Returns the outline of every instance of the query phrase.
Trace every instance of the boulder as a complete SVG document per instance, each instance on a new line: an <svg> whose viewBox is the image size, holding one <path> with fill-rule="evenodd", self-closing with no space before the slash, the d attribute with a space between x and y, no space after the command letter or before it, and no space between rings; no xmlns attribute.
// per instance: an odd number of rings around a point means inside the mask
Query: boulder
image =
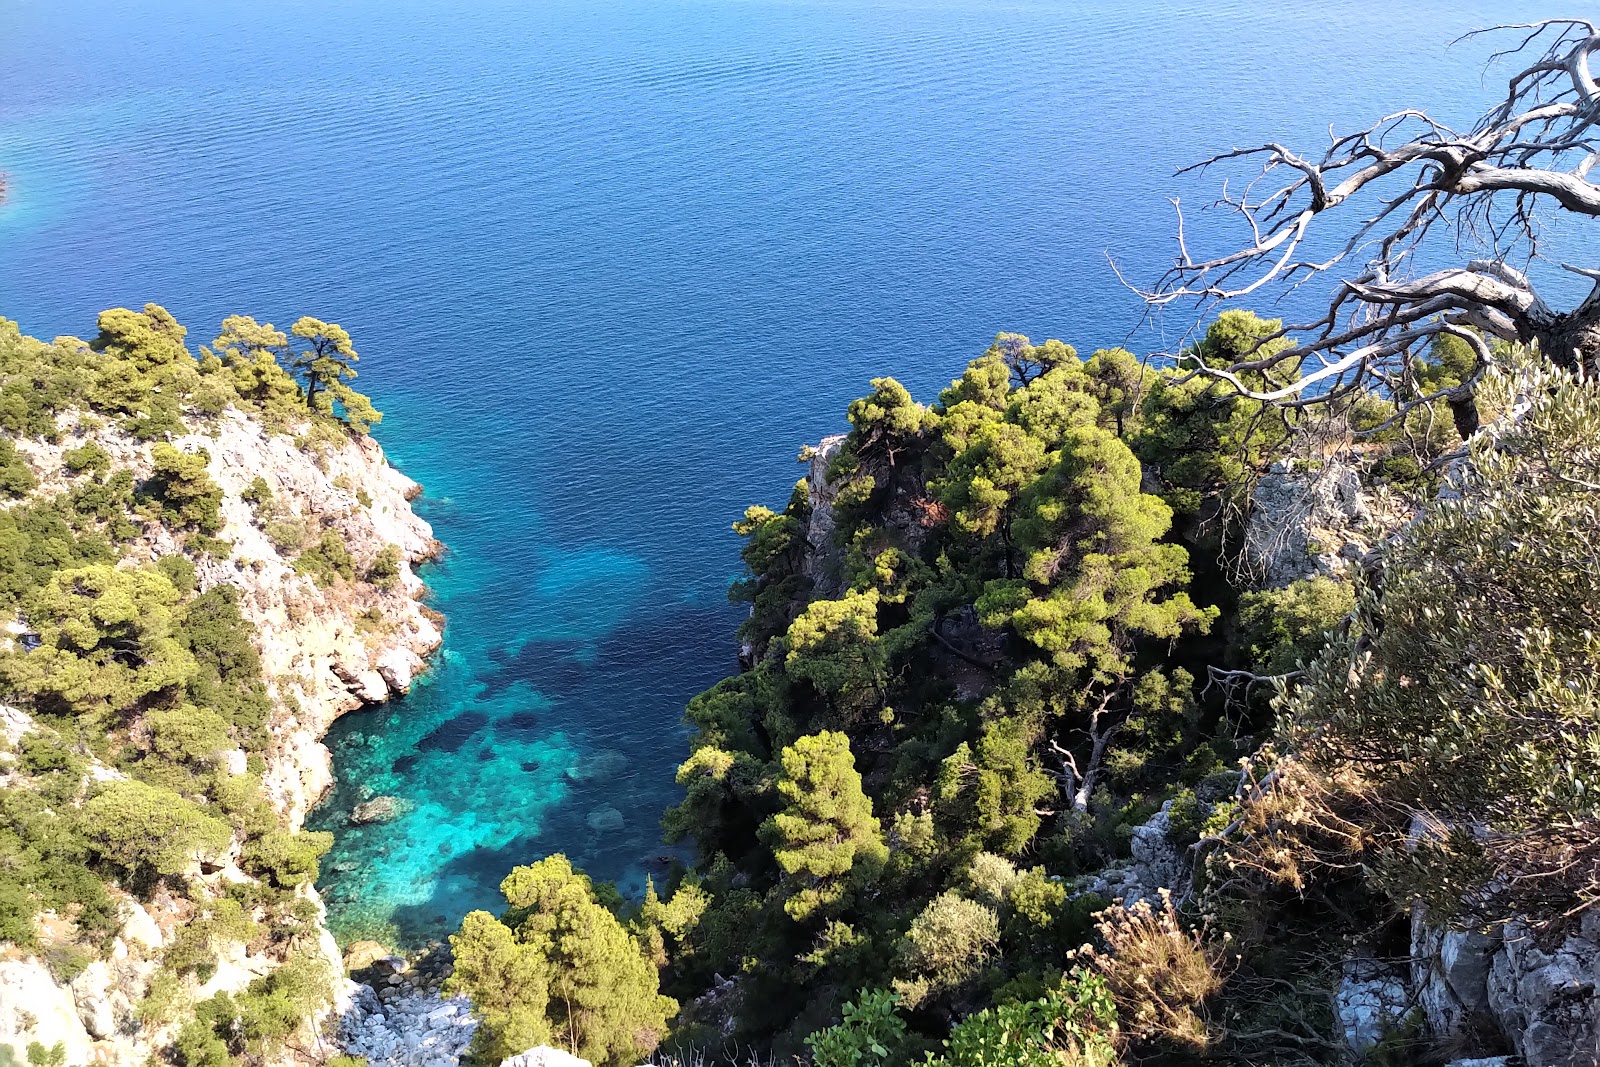
<svg viewBox="0 0 1600 1067"><path fill-rule="evenodd" d="M409 691L414 679L414 671L415 655L405 648L395 647L386 651L377 659L376 669L390 690L398 694L403 694Z"/></svg>
<svg viewBox="0 0 1600 1067"><path fill-rule="evenodd" d="M585 820L590 829L600 833L613 833L623 829L625 822L623 815L618 809L610 806L603 806L590 812Z"/></svg>
<svg viewBox="0 0 1600 1067"><path fill-rule="evenodd" d="M122 901L125 912L124 924L120 933L121 938L130 945L137 944L146 949L159 949L164 943L164 937L159 926L147 910L136 901L129 899Z"/></svg>
<svg viewBox="0 0 1600 1067"><path fill-rule="evenodd" d="M374 940L359 940L352 943L346 948L343 959L345 969L347 973L363 970L370 967L391 954L387 947Z"/></svg>
<svg viewBox="0 0 1600 1067"><path fill-rule="evenodd" d="M405 803L396 797L388 795L380 795L355 806L349 816L350 824L358 825L390 822L403 813L406 807Z"/></svg>
<svg viewBox="0 0 1600 1067"><path fill-rule="evenodd" d="M8 1045L19 1051L25 1050L31 1042L38 1042L48 1049L60 1044L65 1047L67 1064L87 1064L92 1058L91 1037L83 1024L71 990L57 985L43 962L31 960L0 961L0 1046Z"/></svg>
<svg viewBox="0 0 1600 1067"><path fill-rule="evenodd" d="M79 973L69 985L79 1018L88 1034L96 1040L103 1040L115 1035L117 1028L114 1007L112 1001L113 981L108 964L104 961L96 961Z"/></svg>

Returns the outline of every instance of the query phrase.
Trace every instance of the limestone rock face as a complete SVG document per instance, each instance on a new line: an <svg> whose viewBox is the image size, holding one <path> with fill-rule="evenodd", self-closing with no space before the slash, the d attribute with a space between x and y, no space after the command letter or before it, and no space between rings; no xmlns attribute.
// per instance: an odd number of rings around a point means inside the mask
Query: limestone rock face
<svg viewBox="0 0 1600 1067"><path fill-rule="evenodd" d="M0 1046L9 1045L20 1054L34 1040L49 1048L61 1043L65 1048L69 1065L89 1063L93 1053L92 1038L82 1021L71 990L58 984L42 962L35 960L0 960Z"/></svg>
<svg viewBox="0 0 1600 1067"><path fill-rule="evenodd" d="M1527 1067L1569 1067L1600 1062L1600 919L1586 920L1578 933L1565 937L1559 945L1541 948L1525 925L1511 921L1489 934L1431 928L1414 918L1412 945L1414 986L1432 1034L1487 1053L1514 1052Z"/></svg>
<svg viewBox="0 0 1600 1067"><path fill-rule="evenodd" d="M232 408L169 442L183 452L208 454L208 473L222 491L220 538L232 544L226 557L194 557L198 588L234 587L240 613L254 628L262 669L275 705L269 723L262 791L290 829L297 829L332 782L329 753L319 740L339 714L406 691L442 638L437 616L420 602L424 586L411 568L439 551L430 527L409 506L421 488L389 465L377 443L367 436L302 447L293 434L277 434ZM141 1065L153 1061L171 1034L137 1027L132 1012L154 973L171 927L182 918L177 905L147 908L116 892L127 920L107 959L93 963L70 984L57 983L41 961L30 959L0 961L0 1045L65 1044L68 1064ZM151 445L91 419L81 429L76 412L62 414L57 443L22 438L15 443L47 494L65 487L62 453L93 441L139 481L152 474ZM324 588L294 567L299 552L282 529L300 530L300 544L313 544L329 531L336 533L354 562L355 577ZM277 967L277 959L236 944L223 948L217 970L195 999L240 988ZM146 563L182 549L170 529L149 523L139 537L122 547L127 565ZM235 850L196 869L198 882L219 896L231 882L245 880ZM33 725L26 713L0 706L0 736L13 743ZM314 940L333 969L342 964L332 936L323 927ZM224 755L230 773L246 771L244 751ZM26 627L13 622L0 642L26 641ZM377 581L367 575L381 556L396 565ZM101 780L122 775L96 763L89 772ZM269 511L252 499L264 485L270 495ZM300 892L321 911L320 899L309 887ZM349 1007L346 990L336 1010ZM0 782L9 763L0 757Z"/></svg>
<svg viewBox="0 0 1600 1067"><path fill-rule="evenodd" d="M803 574L814 582L818 597L829 598L837 596L841 590L842 551L833 543L833 533L836 523L833 507L838 488L827 477L828 468L845 440L845 434L827 436L817 445L809 461L807 480L810 514L806 534L809 547L803 563Z"/></svg>
<svg viewBox="0 0 1600 1067"><path fill-rule="evenodd" d="M1265 588L1277 588L1318 574L1335 575L1346 572L1371 550L1384 533L1403 520L1402 508L1381 494L1363 488L1357 469L1331 459L1315 470L1298 469L1292 460L1281 460L1260 480L1252 496L1252 509L1245 531L1244 560L1256 580Z"/></svg>

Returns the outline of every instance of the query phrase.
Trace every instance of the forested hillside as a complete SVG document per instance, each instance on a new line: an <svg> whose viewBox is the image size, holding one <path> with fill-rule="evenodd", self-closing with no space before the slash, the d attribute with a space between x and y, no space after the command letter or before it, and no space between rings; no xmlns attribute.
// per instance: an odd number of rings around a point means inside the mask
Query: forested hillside
<svg viewBox="0 0 1600 1067"><path fill-rule="evenodd" d="M474 912L454 940L457 988L483 1013L475 1052L489 1061L547 1042L611 1066L647 1055L853 1067L1162 1063L1438 1063L1478 1055L1543 1065L1600 1063L1595 785L1600 756L1595 634L1600 490L1600 287L1560 313L1542 296L1545 208L1600 216L1593 166L1595 26L1560 20L1520 28L1509 53L1542 52L1509 80L1506 99L1465 133L1407 109L1305 156L1273 142L1204 163L1247 168L1246 189L1219 202L1240 223L1241 243L1206 259L1180 233L1175 266L1144 296L1152 307L1196 307L1204 330L1176 351L1142 356L1003 334L937 397L921 401L890 377L848 407L849 432L801 453L810 470L782 507L751 507L734 527L744 538L742 670L688 703L693 736L665 833L695 846L696 862L631 905L554 858L511 872L503 918ZM1327 310L1300 324L1258 318L1240 305L1326 277ZM1446 227L1477 254L1428 275L1412 268Z"/></svg>
<svg viewBox="0 0 1600 1067"><path fill-rule="evenodd" d="M389 468L364 430L380 416L350 385L356 353L340 327L305 317L287 334L243 317L228 318L212 345L192 354L183 328L160 306L105 311L93 340L37 341L0 319L0 611L7 621L0 678L0 1057L37 1065L168 1059L192 1066L282 1059L286 1042L310 1039L343 987L313 884L331 835L300 831L305 812L327 783L327 754L315 741L338 712L404 688L439 634L414 598L421 588L409 565L433 551L430 533L405 504L415 487Z"/></svg>

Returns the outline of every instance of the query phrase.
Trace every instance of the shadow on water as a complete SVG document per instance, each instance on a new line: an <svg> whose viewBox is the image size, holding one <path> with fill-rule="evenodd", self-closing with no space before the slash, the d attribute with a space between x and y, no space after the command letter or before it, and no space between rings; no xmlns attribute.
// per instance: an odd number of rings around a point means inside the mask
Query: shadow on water
<svg viewBox="0 0 1600 1067"><path fill-rule="evenodd" d="M686 699L736 668L729 640L738 611L724 604L679 601L591 640L533 638L498 644L474 657L448 653L424 684L402 701L346 716L329 733L338 782L333 796L312 815L310 826L336 832L320 883L327 893L331 924L340 940L374 936L411 948L453 931L468 910L504 908L497 886L512 867L559 851L598 880L613 881L625 895L641 895L647 874L660 878L683 852L661 842L660 815L679 796L673 773L688 749L681 717ZM349 825L348 816L355 805L380 793L401 799L401 815L386 824Z"/></svg>

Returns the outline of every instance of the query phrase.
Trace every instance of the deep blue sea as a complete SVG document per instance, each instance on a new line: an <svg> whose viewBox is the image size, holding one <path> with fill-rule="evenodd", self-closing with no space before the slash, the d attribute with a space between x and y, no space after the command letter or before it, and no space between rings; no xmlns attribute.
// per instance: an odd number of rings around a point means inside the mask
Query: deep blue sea
<svg viewBox="0 0 1600 1067"><path fill-rule="evenodd" d="M737 611L724 594L739 565L729 523L750 502L782 503L797 476L797 447L842 427L845 403L886 372L929 396L1002 329L1094 346L1164 344L1190 324L1169 318L1134 334L1142 309L1107 264L1149 281L1172 255L1171 194L1198 205L1216 186L1173 177L1175 167L1215 150L1275 137L1305 145L1401 106L1424 103L1449 120L1468 121L1505 75L1482 76L1483 44L1447 46L1466 29L1575 8L1512 0L1024 0L0 0L0 169L11 181L0 215L0 312L36 335L92 334L99 309L161 302L207 344L224 315L243 312L281 324L309 313L348 327L362 356L360 381L387 414L378 434L393 460L427 487L419 506L450 550L426 575L449 626L437 669L408 699L339 721L330 737L341 786L313 823L330 826L364 795L395 793L414 807L392 824L340 830L322 879L341 938L375 933L409 943L446 933L469 908L497 904L496 884L511 865L557 851L632 890L663 856L657 824L686 745L679 718L685 699L733 669Z"/></svg>

